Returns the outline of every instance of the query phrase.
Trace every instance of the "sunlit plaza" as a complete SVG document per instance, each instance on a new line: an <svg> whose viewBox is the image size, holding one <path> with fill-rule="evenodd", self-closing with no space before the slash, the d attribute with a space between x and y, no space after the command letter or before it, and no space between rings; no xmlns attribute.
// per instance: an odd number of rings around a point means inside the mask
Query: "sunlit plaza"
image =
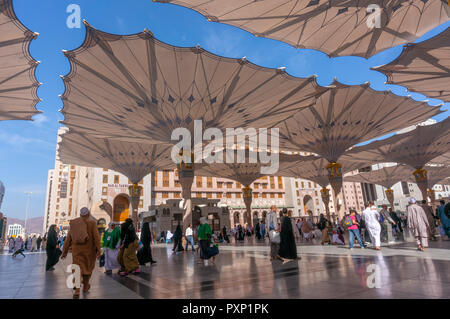
<svg viewBox="0 0 450 319"><path fill-rule="evenodd" d="M123 6L123 1L43 1L32 8L26 0L0 0L0 299L231 299L448 299L450 292L450 127L448 108L450 101L450 3L441 0L381 1L343 1L133 0Z"/></svg>

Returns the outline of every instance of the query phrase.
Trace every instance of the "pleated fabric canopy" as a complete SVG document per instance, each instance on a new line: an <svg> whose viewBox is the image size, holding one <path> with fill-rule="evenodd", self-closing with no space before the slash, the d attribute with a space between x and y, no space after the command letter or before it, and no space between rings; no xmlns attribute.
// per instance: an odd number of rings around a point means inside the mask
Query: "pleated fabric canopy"
<svg viewBox="0 0 450 319"><path fill-rule="evenodd" d="M33 115L40 113L36 108L36 104L41 100L37 97L37 89L40 84L36 79L35 74L36 67L40 63L31 57L29 49L30 42L39 35L32 32L23 25L18 19L13 9L12 0L0 0L0 121L5 120L31 120Z"/></svg>
<svg viewBox="0 0 450 319"><path fill-rule="evenodd" d="M450 152L448 152L444 154L433 159L428 163L434 165L446 166L450 166Z"/></svg>
<svg viewBox="0 0 450 319"><path fill-rule="evenodd" d="M402 181L409 182L415 182L412 173L411 175L412 168L405 165L396 165L394 166L384 167L380 169L369 171L371 172L364 172L354 175L344 177L344 181L349 182L356 182L374 184L380 185L384 187L389 189L395 184Z"/></svg>
<svg viewBox="0 0 450 319"><path fill-rule="evenodd" d="M363 85L347 86L335 81L330 87L330 89L319 97L315 105L300 111L280 125L280 149L310 152L317 154L331 162L335 162L351 148L355 145L372 139L424 121L440 113L439 107L431 107L425 102L415 101L408 97L401 97L393 94L388 91L375 91L370 88L368 83Z"/></svg>
<svg viewBox="0 0 450 319"><path fill-rule="evenodd" d="M309 180L320 185L323 189L329 184L328 171L327 166L329 162L323 158L318 158L298 164L296 163L293 165L286 165L279 171L278 175L286 177L300 178ZM341 161L341 164L343 164L343 173L349 172L366 167L370 165L366 162L358 162L350 161L346 158Z"/></svg>
<svg viewBox="0 0 450 319"><path fill-rule="evenodd" d="M450 177L450 167L429 166L427 165L425 168L427 172L428 180L428 188L432 189L431 188Z"/></svg>
<svg viewBox="0 0 450 319"><path fill-rule="evenodd" d="M319 50L333 56L355 55L367 58L381 51L397 45L413 41L449 19L447 1L434 0L430 1L418 0L385 0L379 1L365 0L216 0L153 0L158 2L175 4L193 9L205 16L208 20L232 25L248 31L259 37L267 37L285 42L297 48L306 48Z"/></svg>
<svg viewBox="0 0 450 319"><path fill-rule="evenodd" d="M163 169L175 169L176 165L171 158L171 153L172 145L164 144L155 144L155 145L139 143L123 142L114 140L100 139L80 133L70 131L61 135L62 139L58 146L58 157L63 163L88 167L98 167L110 169L121 173L129 178L132 183L136 184L149 174L156 170Z"/></svg>
<svg viewBox="0 0 450 319"><path fill-rule="evenodd" d="M70 61L71 69L69 74L63 77L66 89L62 97L64 106L62 112L65 117L63 123L72 129L101 138L108 138L126 141L152 143L170 143L173 130L180 127L186 128L193 132L194 120L202 120L203 128L214 127L221 129L243 127L264 128L291 116L300 109L313 105L317 96L328 89L316 85L315 77L299 78L290 76L282 69L273 69L260 67L249 62L245 59L234 59L217 56L198 47L190 48L175 47L159 41L148 31L133 35L123 36L109 34L97 30L86 23L86 37L84 42L78 49L64 52Z"/></svg>
<svg viewBox="0 0 450 319"><path fill-rule="evenodd" d="M450 117L444 120L435 124L427 125L419 125L414 129L405 133L395 135L386 139L373 142L363 146L353 148L348 154L356 160L369 160L381 162L393 162L405 164L418 169L423 168L427 163L440 156L448 152L450 145Z"/></svg>
<svg viewBox="0 0 450 319"><path fill-rule="evenodd" d="M410 91L420 93L432 98L440 99L446 102L450 102L450 28L448 28L438 35L428 40L418 43L411 43L406 45L399 57L393 61L385 65L373 68L373 69L384 73L388 79L387 83L404 86Z"/></svg>
<svg viewBox="0 0 450 319"><path fill-rule="evenodd" d="M270 174L265 174L261 169L270 165L269 163L264 163L257 157L261 155L256 151L245 150L245 159L244 163L237 163L237 149L234 152L225 154L225 159L224 163L203 164L196 168L195 173L198 176L206 176L226 178L237 181L248 188L255 180L267 175L276 176L274 175L282 176L280 169ZM315 156L304 156L297 154L278 153L279 167L294 165L302 165L316 158ZM250 160L251 156L257 159L257 163L251 163Z"/></svg>

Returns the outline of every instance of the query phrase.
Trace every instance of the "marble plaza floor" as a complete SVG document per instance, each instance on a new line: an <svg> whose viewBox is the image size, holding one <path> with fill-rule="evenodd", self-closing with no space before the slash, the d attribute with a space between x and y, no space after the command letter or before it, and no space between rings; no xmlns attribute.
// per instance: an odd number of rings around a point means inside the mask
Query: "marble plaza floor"
<svg viewBox="0 0 450 319"><path fill-rule="evenodd" d="M337 298L353 299L366 298L450 298L450 240L441 240L430 243L430 248L425 252L418 252L414 243L406 242L383 248L381 252L370 249L362 250L356 247L352 250L342 247L299 244L298 249L300 260L282 265L280 261L270 262L268 257L269 249L266 243L247 242L220 246L220 254L213 265L203 265L194 251L172 254L171 247L164 244L158 244L153 247L154 258L158 261L156 265L141 267L141 274L124 277L114 274L109 276L104 274L102 269L97 267L93 275L90 293L81 298L100 298L116 299L163 298ZM54 272L44 272L46 253L27 253L25 258L20 256L15 259L3 252L0 256L0 298L48 298L63 299L72 297L71 290L66 287L66 268L71 260L70 256L58 264ZM370 269L370 264L379 270L379 288L369 288L367 282L374 278Z"/></svg>

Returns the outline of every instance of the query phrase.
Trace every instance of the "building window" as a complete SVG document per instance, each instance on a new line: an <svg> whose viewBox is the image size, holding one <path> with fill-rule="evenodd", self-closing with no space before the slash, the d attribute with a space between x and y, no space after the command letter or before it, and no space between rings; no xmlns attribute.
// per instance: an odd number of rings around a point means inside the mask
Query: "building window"
<svg viewBox="0 0 450 319"><path fill-rule="evenodd" d="M203 183L201 182L203 182L202 177L196 177L196 184L197 188L201 188L203 187Z"/></svg>
<svg viewBox="0 0 450 319"><path fill-rule="evenodd" d="M283 198L283 193L278 193L278 198Z"/></svg>
<svg viewBox="0 0 450 319"><path fill-rule="evenodd" d="M262 198L267 198L267 193L262 193Z"/></svg>
<svg viewBox="0 0 450 319"><path fill-rule="evenodd" d="M213 186L212 177L207 177L207 188L213 188Z"/></svg>
<svg viewBox="0 0 450 319"><path fill-rule="evenodd" d="M223 182L217 182L217 186L218 188L222 188Z"/></svg>
<svg viewBox="0 0 450 319"><path fill-rule="evenodd" d="M305 187L304 182L301 182L301 188L304 189Z"/></svg>
<svg viewBox="0 0 450 319"><path fill-rule="evenodd" d="M102 187L102 195L107 195L107 192L108 188L106 187Z"/></svg>
<svg viewBox="0 0 450 319"><path fill-rule="evenodd" d="M241 188L242 187L241 184L242 183L236 182L236 186L237 188Z"/></svg>
<svg viewBox="0 0 450 319"><path fill-rule="evenodd" d="M231 199L232 198L231 193L227 192L226 194L226 198Z"/></svg>
<svg viewBox="0 0 450 319"><path fill-rule="evenodd" d="M114 175L114 184L119 184L119 175Z"/></svg>
<svg viewBox="0 0 450 319"><path fill-rule="evenodd" d="M239 198L239 200L242 196L242 194L240 193L236 193L236 194L235 198Z"/></svg>
<svg viewBox="0 0 450 319"><path fill-rule="evenodd" d="M211 192L207 192L206 195L206 197L210 199L211 197L212 199L212 193Z"/></svg>
<svg viewBox="0 0 450 319"><path fill-rule="evenodd" d="M103 175L103 183L108 183L108 175Z"/></svg>
<svg viewBox="0 0 450 319"><path fill-rule="evenodd" d="M275 194L274 193L270 193L270 198L275 198Z"/></svg>
<svg viewBox="0 0 450 319"><path fill-rule="evenodd" d="M162 198L168 198L168 192L162 192Z"/></svg>

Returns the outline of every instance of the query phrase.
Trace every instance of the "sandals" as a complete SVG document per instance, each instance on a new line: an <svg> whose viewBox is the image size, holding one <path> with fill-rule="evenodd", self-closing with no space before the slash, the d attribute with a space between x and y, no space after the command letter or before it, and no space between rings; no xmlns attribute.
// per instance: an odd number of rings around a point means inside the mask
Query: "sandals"
<svg viewBox="0 0 450 319"><path fill-rule="evenodd" d="M128 273L124 271L119 273L120 275L120 276L124 277L128 275Z"/></svg>

